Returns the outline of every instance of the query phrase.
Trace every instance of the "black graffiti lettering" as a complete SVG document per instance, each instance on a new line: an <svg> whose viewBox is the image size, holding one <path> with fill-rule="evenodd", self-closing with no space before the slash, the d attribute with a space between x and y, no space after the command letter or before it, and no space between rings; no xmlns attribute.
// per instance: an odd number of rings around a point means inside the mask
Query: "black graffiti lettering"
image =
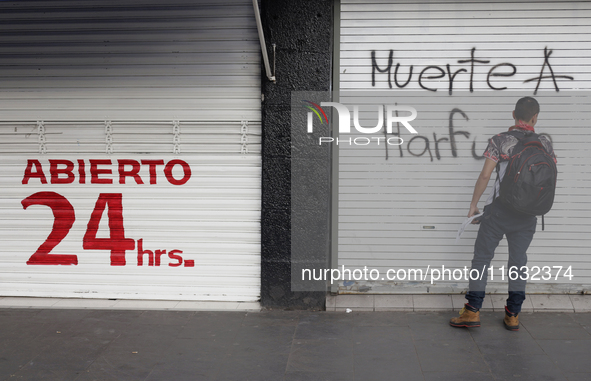
<svg viewBox="0 0 591 381"><path fill-rule="evenodd" d="M493 86L490 81L490 77L508 77L512 76L516 74L517 70L516 66L510 63L503 63L495 65L491 68L487 76L487 84L491 89L496 90L503 90L507 89L507 87L503 87L499 88ZM512 68L512 72L510 73L494 73L494 70L498 68L504 66L508 66Z"/></svg>
<svg viewBox="0 0 591 381"><path fill-rule="evenodd" d="M430 157L430 161L433 162L433 156L431 148L431 143L427 137L421 135L417 135L408 141L407 149L410 154L416 157L420 157L424 155L428 152ZM439 144L441 142L446 142L451 140L446 137L437 137L436 133L433 133L435 156L437 160L441 160L441 152ZM479 155L476 151L476 145L479 137L474 137L471 147L471 153L474 160L481 160L485 159L485 155ZM421 139L425 144L421 152L416 152L411 149L411 145L416 139ZM468 138L470 134L464 131L451 131L455 134L461 134ZM453 157L457 158L457 148L452 148L452 153ZM552 144L552 139L550 135L545 133L540 134L540 136L545 135ZM402 145L399 145L400 153L400 157L403 157L402 150ZM386 160L389 158L386 150ZM394 136L398 136L398 134L391 134Z"/></svg>
<svg viewBox="0 0 591 381"><path fill-rule="evenodd" d="M385 152L385 159L388 160L389 158L389 153L388 144L384 144ZM383 131L384 133L384 138L386 142L388 138L387 130L384 127Z"/></svg>
<svg viewBox="0 0 591 381"><path fill-rule="evenodd" d="M471 50L471 59L467 60L459 60L456 62L461 63L465 63L470 62L471 66L470 75L470 92L473 92L473 86L474 68L474 64L477 63L481 63L485 64L490 63L490 60L478 60L474 58L476 48L474 46Z"/></svg>
<svg viewBox="0 0 591 381"><path fill-rule="evenodd" d="M455 136L459 134L463 135L467 138L470 138L470 133L465 131L454 131L453 118L456 113L460 113L467 121L469 120L468 116L461 110L455 107L450 113L449 118L449 129L450 143L453 157L457 157L457 147L456 143Z"/></svg>
<svg viewBox="0 0 591 381"><path fill-rule="evenodd" d="M391 77L391 69L393 62L393 50L390 50L388 60L388 64L386 69L381 69L378 65L376 61L375 54L375 50L371 52L372 66L372 86L375 86L375 72L376 70L381 73L388 73L388 83L390 88L392 88Z"/></svg>
<svg viewBox="0 0 591 381"><path fill-rule="evenodd" d="M433 136L433 147L435 152L435 156L438 161L442 159L440 143L449 141L451 150L452 157L458 158L458 151L456 139L457 134L469 139L471 134L467 131L456 131L453 123L455 114L459 113L466 121L470 120L467 114L459 108L454 108L450 111L448 129L449 137L439 137L434 131ZM431 162L434 161L431 142L428 137L420 135L415 135L407 142L406 149L412 156L421 157L428 153ZM478 137L474 137L471 146L471 151L472 157L476 160L483 160L485 155L479 155L476 151L476 146ZM387 141L389 137L401 137L400 123L396 122L396 126L397 132L388 134L386 129L383 129L384 137L384 141ZM384 144L385 150L385 159L389 160L389 144ZM424 144L420 152L416 146L416 140L422 140ZM404 157L403 150L403 145L398 145L399 157ZM545 136L552 143L551 135L542 132L539 136ZM410 147L415 141L414 149ZM396 109L396 117L398 113Z"/></svg>
<svg viewBox="0 0 591 381"><path fill-rule="evenodd" d="M393 75L396 88L404 88L410 84L412 80L414 65L410 65L406 81L402 83L398 81L398 74L401 64L397 63L392 76L392 71L394 63L394 50L389 50L387 67L379 67L376 58L376 51L372 49L371 53L372 75L372 86L375 87L376 79L376 72L387 74L389 88L394 88L392 84L392 77ZM424 68L420 73L417 80L420 87L425 90L436 92L438 88L432 88L427 86L424 81L430 79L438 79L442 78L447 74L448 80L448 93L452 96L455 77L460 73L468 73L467 69L461 68L452 73L451 64L446 65L447 72L443 70L442 66L431 65ZM525 80L523 83L537 81L534 93L535 96L539 88L540 84L543 79L552 79L556 92L560 90L556 79L562 79L575 80L572 76L555 74L549 60L553 51L545 47L544 50L544 61L539 76ZM508 62L504 62L491 67L486 76L486 82L489 88L495 90L504 90L508 87L495 87L491 81L492 77L513 77L517 72L517 67L513 64ZM470 63L469 75L469 87L470 93L474 91L475 64L487 64L491 62L490 60L479 59L475 58L476 47L472 47L470 53L470 59L460 60L456 62L460 64ZM439 70L439 74L433 74L429 75L425 72L432 70ZM498 71L503 68L508 68L509 71ZM550 74L545 75L546 66Z"/></svg>
<svg viewBox="0 0 591 381"><path fill-rule="evenodd" d="M433 133L434 142L436 157L439 161L441 158L439 147L439 142L442 141L449 141L449 139L445 137L444 137L437 139L437 137L436 133Z"/></svg>
<svg viewBox="0 0 591 381"><path fill-rule="evenodd" d="M398 145L399 155L401 157L403 157L403 150L402 145ZM393 135L393 136L398 137L400 137L400 130L398 127L398 133L394 134Z"/></svg>
<svg viewBox="0 0 591 381"><path fill-rule="evenodd" d="M393 63L393 55L394 51L392 50L389 51L388 59L388 63L386 68L382 68L378 65L375 57L376 53L375 51L371 51L372 67L372 86L375 87L375 79L376 71L380 73L387 73L388 79L388 84L390 88L393 88L392 83L392 75L391 71ZM394 75L394 82L398 88L404 88L411 82L413 70L413 65L410 66L408 77L404 84L398 83L398 72L401 65L397 63L395 68Z"/></svg>
<svg viewBox="0 0 591 381"><path fill-rule="evenodd" d="M567 79L574 80L574 77L570 76L562 75L555 75L549 61L549 58L553 51L545 47L544 50L544 62L541 69L540 74L538 77L531 78L524 81L523 83L525 83L537 80L538 81L536 87L534 91L534 95L536 95L542 79L552 78L556 92L559 92L559 90L556 79L559 78L563 78ZM544 70L547 65L551 75L544 76Z"/></svg>
<svg viewBox="0 0 591 381"><path fill-rule="evenodd" d="M454 80L456 75L462 72L467 72L467 70L462 68L462 69L457 70L452 76L450 66L449 64L446 65L449 81L449 89L448 91L449 95L452 95L453 89L453 80Z"/></svg>
<svg viewBox="0 0 591 381"><path fill-rule="evenodd" d="M400 122L396 122L397 133L391 133L391 137L392 136L400 138ZM384 145L385 149L386 159L387 161L389 158L389 144L385 143ZM400 144L399 146L398 144L399 156L403 158L403 153L402 144ZM384 133L384 140L386 141L388 140L388 136L387 129L385 128L383 129ZM386 112L386 107L384 107L384 119L385 121L387 117ZM398 117L398 111L396 108L395 112L395 116ZM397 103L394 104L397 105Z"/></svg>
<svg viewBox="0 0 591 381"><path fill-rule="evenodd" d="M429 139L423 136L417 135L410 139L407 146L407 149L410 154L414 156L419 156L419 157L423 155L427 152L429 152L431 163L433 160L433 156L430 148L430 144ZM421 139L423 140L425 144L424 148L422 152L417 154L411 151L411 143L417 139Z"/></svg>
<svg viewBox="0 0 591 381"><path fill-rule="evenodd" d="M485 159L484 155L478 155L476 152L476 137L473 141L471 151L472 151L472 155L474 159L479 160Z"/></svg>
<svg viewBox="0 0 591 381"><path fill-rule="evenodd" d="M398 132L396 133L391 133L389 138L388 134L384 128L384 137L385 141L384 146L385 146L386 160L390 159L389 158L389 145L387 142L390 137L395 137L400 138L400 131L398 126ZM399 152L399 157L404 157L403 153L402 144L397 144L397 145Z"/></svg>
<svg viewBox="0 0 591 381"><path fill-rule="evenodd" d="M445 76L445 71L439 67L437 66L426 66L421 72L419 76L418 82L421 88L431 91L435 92L438 90L431 88L427 87L422 84L422 78L425 72L430 69L436 69L440 71L440 74L436 75L434 75L426 76L427 79L437 79L441 78Z"/></svg>
<svg viewBox="0 0 591 381"><path fill-rule="evenodd" d="M467 138L470 138L470 133L466 131L455 131L453 124L453 118L456 113L460 113L466 120L469 120L468 116L461 110L455 107L450 113L449 118L449 125L448 127L449 137L442 137L438 138L436 133L433 133L435 156L437 160L441 160L440 142L450 142L451 151L453 157L458 157L457 150L457 146L455 136L458 135L462 135ZM421 135L416 135L409 140L407 144L407 151L412 155L416 157L422 156L426 153L429 152L430 161L433 162L433 155L429 138ZM422 139L425 145L421 152L416 152L410 149L412 144L417 139ZM400 127L398 122L397 125L397 133L393 133L389 135L400 137ZM386 161L389 159L389 151L387 143L385 146ZM403 157L402 145L398 145L399 153L400 157ZM387 141L388 134L384 131L384 137Z"/></svg>
<svg viewBox="0 0 591 381"><path fill-rule="evenodd" d="M388 144L384 144L386 159L387 161L389 158L389 151ZM383 128L384 138L385 141L387 141L388 137L387 128ZM386 117L386 115L383 116ZM398 125L398 122L397 123Z"/></svg>
<svg viewBox="0 0 591 381"><path fill-rule="evenodd" d="M398 71L400 66L400 63L397 63L396 66L394 74L394 81L397 87L399 88L403 88L405 87L410 83L412 76L413 69L413 65L410 66L409 74L406 82L402 85L399 84L397 78Z"/></svg>

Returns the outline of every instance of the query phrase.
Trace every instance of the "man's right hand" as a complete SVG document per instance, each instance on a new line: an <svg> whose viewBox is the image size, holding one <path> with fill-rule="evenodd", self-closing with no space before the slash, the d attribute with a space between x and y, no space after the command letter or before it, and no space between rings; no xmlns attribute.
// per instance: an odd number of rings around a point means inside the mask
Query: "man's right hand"
<svg viewBox="0 0 591 381"><path fill-rule="evenodd" d="M480 214L480 212L477 206L470 206L470 209L468 214L468 218L469 218L475 215ZM478 224L480 222L477 218L470 223L474 224Z"/></svg>

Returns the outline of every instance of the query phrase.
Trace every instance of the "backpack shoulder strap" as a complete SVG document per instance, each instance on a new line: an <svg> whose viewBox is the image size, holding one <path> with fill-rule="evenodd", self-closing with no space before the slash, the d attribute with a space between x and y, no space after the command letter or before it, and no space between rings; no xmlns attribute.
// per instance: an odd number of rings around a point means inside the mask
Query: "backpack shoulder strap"
<svg viewBox="0 0 591 381"><path fill-rule="evenodd" d="M500 162L497 162L496 166L495 167L496 173L496 177L495 182L493 186L493 190L494 194L493 200L499 197L500 195ZM498 182L498 187L499 189L497 191L497 184Z"/></svg>
<svg viewBox="0 0 591 381"><path fill-rule="evenodd" d="M510 135L515 137L520 140L524 140L525 139L530 140L534 140L539 138L539 136L537 133L528 131L519 130L515 129L516 130L507 131L502 134L505 134Z"/></svg>
<svg viewBox="0 0 591 381"><path fill-rule="evenodd" d="M523 148L530 146L536 146L546 151L546 150L542 143L540 139L539 140L540 135L534 132L515 130L506 132L506 134L513 136L519 140L518 144Z"/></svg>

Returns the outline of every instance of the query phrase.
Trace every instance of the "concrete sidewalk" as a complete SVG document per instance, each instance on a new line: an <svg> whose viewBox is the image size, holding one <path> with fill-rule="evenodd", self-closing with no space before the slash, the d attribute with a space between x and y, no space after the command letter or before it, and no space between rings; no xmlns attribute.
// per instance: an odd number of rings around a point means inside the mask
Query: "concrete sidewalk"
<svg viewBox="0 0 591 381"><path fill-rule="evenodd" d="M506 331L502 324L502 311L482 311L482 327L469 330L449 327L448 320L458 312L446 311L356 311L350 312L270 311L253 312L243 311L193 311L5 308L0 310L0 380L156 380L160 381L203 380L268 380L272 381L357 380L566 380L570 381L591 380L591 313L525 312L521 314L522 327L519 332Z"/></svg>

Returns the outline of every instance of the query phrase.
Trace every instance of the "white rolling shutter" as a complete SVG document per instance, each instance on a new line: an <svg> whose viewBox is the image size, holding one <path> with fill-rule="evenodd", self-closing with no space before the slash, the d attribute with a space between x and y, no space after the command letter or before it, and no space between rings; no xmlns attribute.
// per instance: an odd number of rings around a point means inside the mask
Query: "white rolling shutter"
<svg viewBox="0 0 591 381"><path fill-rule="evenodd" d="M257 301L260 294L260 185L261 174L260 50L252 6L250 1L76 1L52 1L0 2L0 83L0 208L3 214L0 223L0 295L188 300Z"/></svg>
<svg viewBox="0 0 591 381"><path fill-rule="evenodd" d="M469 226L459 242L455 241L457 230L467 214L474 185L484 162L475 157L483 154L488 138L512 126L511 110L521 96L536 96L542 106L536 130L551 136L558 159L559 181L554 208L545 216L546 228L541 232L541 219L528 255L530 268L539 267L537 281L528 282L529 292L583 292L591 289L591 239L587 233L591 228L590 199L591 173L588 169L591 143L589 98L591 86L591 5L587 2L527 2L430 1L426 2L342 0L341 4L340 57L340 103L361 104L363 126L376 126L375 105L387 102L416 107L419 116L411 124L420 133L417 138L402 128L401 136L406 142L401 146L339 144L339 242L338 265L350 269L377 269L380 275L372 281L366 277L340 283L340 293L411 293L456 292L466 289L465 277L443 281L431 281L432 269L462 269L470 265L477 228ZM497 250L493 265L497 269L507 263L507 246L504 240ZM385 275L390 268L404 275L419 269L422 277L391 280ZM489 292L506 291L506 282L495 272L495 278L489 281ZM551 268L551 279L545 274L544 265ZM489 186L479 205L482 210ZM565 272L570 266L573 277ZM385 137L381 130L375 137ZM406 85L412 65L413 73Z"/></svg>

